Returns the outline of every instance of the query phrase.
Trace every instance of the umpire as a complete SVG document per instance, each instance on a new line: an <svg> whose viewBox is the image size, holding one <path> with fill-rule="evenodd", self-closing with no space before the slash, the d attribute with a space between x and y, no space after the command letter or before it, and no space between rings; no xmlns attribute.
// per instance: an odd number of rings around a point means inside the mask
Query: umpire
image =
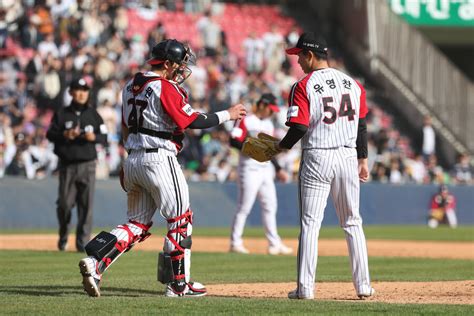
<svg viewBox="0 0 474 316"><path fill-rule="evenodd" d="M59 234L58 249L63 252L66 248L72 208L77 204L78 219L76 231L76 249L80 252L84 252L84 246L89 241L92 225L93 196L95 188L96 157L97 159L96 143L107 144L107 130L102 118L94 108L89 105L89 97L90 87L83 78L71 81L69 92L73 99L69 106L59 109L53 116L50 127L47 133L47 137L55 146L54 151L59 159L59 187L57 205L57 215L59 223Z"/></svg>

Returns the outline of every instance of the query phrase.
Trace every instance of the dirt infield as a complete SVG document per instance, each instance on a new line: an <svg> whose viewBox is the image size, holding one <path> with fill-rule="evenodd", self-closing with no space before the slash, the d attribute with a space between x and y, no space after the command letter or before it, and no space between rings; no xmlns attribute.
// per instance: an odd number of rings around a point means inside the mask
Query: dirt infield
<svg viewBox="0 0 474 316"><path fill-rule="evenodd" d="M376 296L366 300L368 302L431 304L465 304L474 305L474 281L415 282L374 282L373 286L377 291ZM435 242L413 241L368 240L369 256L434 258L467 259L474 260L474 243L468 242ZM209 295L231 297L256 298L285 298L288 292L294 288L294 283L254 283L250 284L217 284L208 286ZM35 250L56 250L57 236L52 234L48 235L27 235L0 235L0 249ZM330 282L328 283L318 283L315 295L318 300L351 301L357 300L352 283ZM193 252L227 252L229 248L228 238L218 237L194 237L193 242ZM324 256L347 256L347 248L345 240L319 240L319 255ZM253 254L264 254L267 250L267 243L265 239L252 239L246 238L245 245ZM149 240L136 246L137 250L152 251L159 251L162 247L163 238L158 236L152 236ZM296 250L297 240L289 239L283 241L289 246ZM69 251L74 251L73 247L69 247ZM70 236L70 240L74 240L74 236Z"/></svg>
<svg viewBox="0 0 474 316"><path fill-rule="evenodd" d="M474 260L474 243L468 242L436 242L412 241L373 240L368 240L369 256L400 257L439 258L462 259L469 259ZM56 250L57 236L52 234L46 235L38 235L26 234L24 235L0 235L0 249ZM193 251L198 252L227 252L229 249L229 242L228 238L220 237L193 237ZM343 256L347 255L347 246L345 240L323 240L319 240L319 255L324 256ZM259 238L245 238L245 245L252 253L259 254L264 254L267 250L267 243L265 239ZM135 249L150 251L159 251L162 247L163 237L153 235L145 242L137 245ZM297 240L291 239L283 241L289 246L296 250L297 247ZM75 240L74 236L70 236L70 240ZM74 250L72 245L71 250Z"/></svg>

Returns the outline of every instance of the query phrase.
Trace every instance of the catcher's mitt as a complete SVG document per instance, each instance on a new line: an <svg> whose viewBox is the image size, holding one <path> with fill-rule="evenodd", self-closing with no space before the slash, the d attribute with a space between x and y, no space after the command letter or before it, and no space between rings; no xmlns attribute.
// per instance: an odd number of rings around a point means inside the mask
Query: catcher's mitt
<svg viewBox="0 0 474 316"><path fill-rule="evenodd" d="M252 137L248 137L245 141L242 148L242 153L260 162L265 162L270 160L276 155L282 151L277 148L277 143L278 144L280 140L267 134L263 133L259 133L258 138Z"/></svg>

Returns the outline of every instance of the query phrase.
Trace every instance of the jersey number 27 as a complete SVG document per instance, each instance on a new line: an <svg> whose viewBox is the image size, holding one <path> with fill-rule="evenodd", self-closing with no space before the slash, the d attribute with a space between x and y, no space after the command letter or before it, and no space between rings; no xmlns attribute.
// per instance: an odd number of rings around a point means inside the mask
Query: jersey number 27
<svg viewBox="0 0 474 316"><path fill-rule="evenodd" d="M148 106L148 102L146 100L142 100L133 98L129 98L131 99L128 99L127 104L132 106L132 109L129 115L127 124L128 124L129 129L134 130L138 130L138 128L143 126L143 122L144 120L143 116L143 112L146 108Z"/></svg>

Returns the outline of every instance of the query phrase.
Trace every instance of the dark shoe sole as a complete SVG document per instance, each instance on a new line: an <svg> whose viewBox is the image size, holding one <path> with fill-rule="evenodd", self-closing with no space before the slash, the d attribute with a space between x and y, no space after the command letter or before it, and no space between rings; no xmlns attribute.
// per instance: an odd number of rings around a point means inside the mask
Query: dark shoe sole
<svg viewBox="0 0 474 316"><path fill-rule="evenodd" d="M67 242L63 243L62 242L58 242L57 246L59 251L66 251L67 246Z"/></svg>
<svg viewBox="0 0 474 316"><path fill-rule="evenodd" d="M197 292L195 293L187 293L183 295L178 295L170 296L165 294L166 297L175 298L188 298L199 297L206 296L207 294L207 292Z"/></svg>

